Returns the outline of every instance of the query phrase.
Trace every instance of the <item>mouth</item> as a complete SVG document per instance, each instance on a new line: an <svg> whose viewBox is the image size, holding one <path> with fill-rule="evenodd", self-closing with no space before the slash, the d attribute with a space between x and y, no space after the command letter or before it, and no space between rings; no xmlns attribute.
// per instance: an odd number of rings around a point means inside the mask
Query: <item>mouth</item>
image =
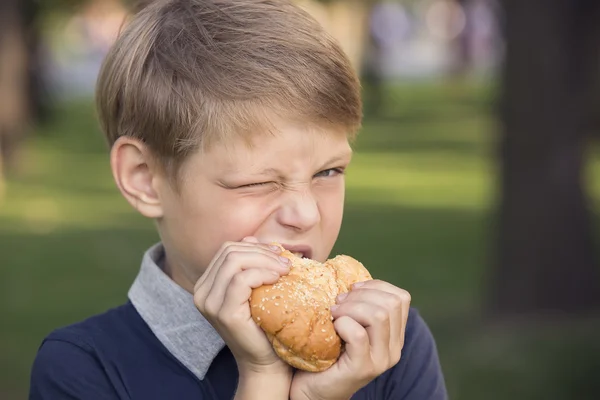
<svg viewBox="0 0 600 400"><path fill-rule="evenodd" d="M282 244L282 246L296 256L302 258L311 258L312 256L312 250L309 246L305 245L290 245Z"/></svg>

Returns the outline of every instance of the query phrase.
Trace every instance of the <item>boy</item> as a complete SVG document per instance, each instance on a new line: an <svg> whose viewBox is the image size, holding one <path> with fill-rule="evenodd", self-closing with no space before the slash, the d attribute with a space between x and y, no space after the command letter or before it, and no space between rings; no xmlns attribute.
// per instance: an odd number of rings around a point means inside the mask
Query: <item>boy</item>
<svg viewBox="0 0 600 400"><path fill-rule="evenodd" d="M107 56L98 80L97 101L102 128L111 146L110 164L119 191L140 214L154 220L162 242L148 249L125 305L48 335L40 348L32 370L30 399L412 399L445 399L446 393L433 338L417 312L409 309L409 293L379 279L363 283L332 308L336 329L346 344L344 353L335 365L320 374L295 371L277 357L262 331L251 320L248 301L252 288L274 282L290 267L268 243L278 241L292 251L320 261L327 259L340 230L344 198L344 170L352 158L349 142L361 123L360 84L341 49L311 17L286 0L156 0L132 18Z"/></svg>

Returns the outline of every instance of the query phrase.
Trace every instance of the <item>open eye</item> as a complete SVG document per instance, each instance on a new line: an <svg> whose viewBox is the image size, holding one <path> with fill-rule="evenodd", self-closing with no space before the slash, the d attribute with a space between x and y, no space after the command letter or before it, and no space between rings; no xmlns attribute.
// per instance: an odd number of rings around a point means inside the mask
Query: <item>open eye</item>
<svg viewBox="0 0 600 400"><path fill-rule="evenodd" d="M321 171L316 174L315 173L315 177L331 177L339 175L344 173L344 169L342 168L332 168Z"/></svg>

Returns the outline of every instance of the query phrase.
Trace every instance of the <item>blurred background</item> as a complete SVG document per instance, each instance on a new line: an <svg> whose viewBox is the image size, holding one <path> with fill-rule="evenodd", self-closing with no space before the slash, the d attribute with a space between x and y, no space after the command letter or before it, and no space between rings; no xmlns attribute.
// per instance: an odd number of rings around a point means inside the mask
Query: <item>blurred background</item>
<svg viewBox="0 0 600 400"><path fill-rule="evenodd" d="M600 201L600 158L595 140L600 132L600 2L593 0L335 0L325 1L298 0L342 42L362 77L366 116L348 178L347 215L335 253L346 252L362 260L376 276L407 289L435 335L451 399L526 400L600 399L600 296L598 216ZM158 240L152 224L135 213L118 193L110 174L107 148L97 126L92 97L99 65L135 2L115 0L1 0L0 11L0 399L26 399L30 367L41 340L52 330L125 302L127 289L137 273L143 250Z"/></svg>

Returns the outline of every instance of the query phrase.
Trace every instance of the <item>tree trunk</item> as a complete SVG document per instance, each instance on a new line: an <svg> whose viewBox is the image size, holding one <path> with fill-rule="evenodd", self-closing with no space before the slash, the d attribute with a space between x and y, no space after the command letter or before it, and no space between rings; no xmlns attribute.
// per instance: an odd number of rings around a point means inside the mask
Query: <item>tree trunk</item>
<svg viewBox="0 0 600 400"><path fill-rule="evenodd" d="M506 32L506 59L501 111L502 121L499 232L496 257L492 272L489 311L493 316L516 316L520 314L550 314L560 316L578 314L600 309L600 278L594 252L588 208L583 186L584 155L592 124L593 85L600 71L598 55L600 16L600 2L593 0L505 0Z"/></svg>
<svg viewBox="0 0 600 400"><path fill-rule="evenodd" d="M450 47L452 48L454 55L453 65L450 69L450 76L453 78L463 79L471 72L472 64L472 53L470 45L471 26L472 22L469 17L467 8L469 5L467 0L452 0L448 2L456 8L456 12L449 16L450 20L447 24L456 24L457 13L462 12L465 19L465 25L461 32L454 38L450 42Z"/></svg>
<svg viewBox="0 0 600 400"><path fill-rule="evenodd" d="M0 191L2 185L3 175L15 165L16 151L30 117L29 113L30 105L30 83L29 55L27 43L27 32L22 12L24 4L19 0L5 0L0 3Z"/></svg>

